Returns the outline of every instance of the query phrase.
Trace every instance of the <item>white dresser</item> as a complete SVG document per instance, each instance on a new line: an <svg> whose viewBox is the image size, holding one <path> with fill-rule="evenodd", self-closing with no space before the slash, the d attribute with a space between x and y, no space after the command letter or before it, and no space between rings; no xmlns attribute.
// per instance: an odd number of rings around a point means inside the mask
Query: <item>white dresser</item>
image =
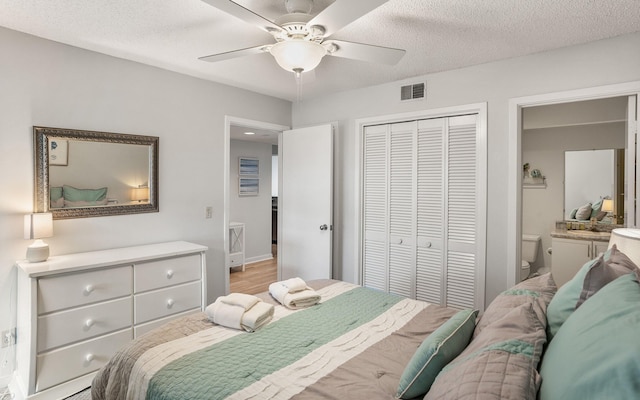
<svg viewBox="0 0 640 400"><path fill-rule="evenodd" d="M49 257L47 261L40 263L18 262L18 284L16 372L12 385L18 397L33 399L61 399L89 386L97 370L107 363L116 350L134 338L176 317L203 310L206 304L205 246L184 242L163 243Z"/></svg>

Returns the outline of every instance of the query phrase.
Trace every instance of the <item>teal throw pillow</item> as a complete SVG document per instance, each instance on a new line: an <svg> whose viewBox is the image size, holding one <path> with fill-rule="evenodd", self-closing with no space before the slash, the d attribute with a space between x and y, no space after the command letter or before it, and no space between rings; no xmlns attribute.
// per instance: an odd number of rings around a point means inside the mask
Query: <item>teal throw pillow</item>
<svg viewBox="0 0 640 400"><path fill-rule="evenodd" d="M584 264L575 276L558 290L548 306L547 313L548 330L549 340L551 340L569 316L589 298L610 282L623 275L633 272L638 273L638 269L635 265L624 253L620 252L615 244L601 256Z"/></svg>
<svg viewBox="0 0 640 400"><path fill-rule="evenodd" d="M425 339L414 354L401 377L396 397L402 399L411 399L423 395L428 392L436 377L442 369L465 349L469 342L475 327L475 323L478 311L462 310L453 316Z"/></svg>
<svg viewBox="0 0 640 400"><path fill-rule="evenodd" d="M640 399L640 341L637 336L640 331L640 285L635 274L627 274L618 278L601 289L572 314L561 327L546 349L540 368L542 382L539 393L539 400L565 400Z"/></svg>
<svg viewBox="0 0 640 400"><path fill-rule="evenodd" d="M50 190L50 200L53 202L57 201L63 197L63 188L61 187L50 187L49 192Z"/></svg>
<svg viewBox="0 0 640 400"><path fill-rule="evenodd" d="M78 189L72 186L64 185L63 190L64 200L75 202L79 201L88 202L100 201L105 199L107 192L107 188L105 187L97 189Z"/></svg>
<svg viewBox="0 0 640 400"><path fill-rule="evenodd" d="M592 218L596 218L600 212L601 211L602 203L603 200L601 198L600 200L592 205L591 219Z"/></svg>
<svg viewBox="0 0 640 400"><path fill-rule="evenodd" d="M584 264L572 279L559 288L549 304L547 308L547 329L548 339L551 340L556 334L560 327L575 310L582 291L584 279L590 269L598 265L603 262L603 257L601 256Z"/></svg>

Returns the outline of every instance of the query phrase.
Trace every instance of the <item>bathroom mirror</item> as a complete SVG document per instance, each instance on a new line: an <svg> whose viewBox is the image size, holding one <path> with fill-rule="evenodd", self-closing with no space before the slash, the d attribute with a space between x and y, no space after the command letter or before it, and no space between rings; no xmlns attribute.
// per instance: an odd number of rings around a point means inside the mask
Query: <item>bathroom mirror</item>
<svg viewBox="0 0 640 400"><path fill-rule="evenodd" d="M609 198L614 200L613 211L608 214L618 216L611 223L624 224L623 218L624 214L624 149L602 149L604 150L565 151L565 170L564 215L565 219L576 219L571 214L573 210L589 203L595 204L603 198Z"/></svg>
<svg viewBox="0 0 640 400"><path fill-rule="evenodd" d="M91 131L42 127L34 127L35 165L35 212L51 212L54 219L66 219L154 212L158 212L158 137Z"/></svg>

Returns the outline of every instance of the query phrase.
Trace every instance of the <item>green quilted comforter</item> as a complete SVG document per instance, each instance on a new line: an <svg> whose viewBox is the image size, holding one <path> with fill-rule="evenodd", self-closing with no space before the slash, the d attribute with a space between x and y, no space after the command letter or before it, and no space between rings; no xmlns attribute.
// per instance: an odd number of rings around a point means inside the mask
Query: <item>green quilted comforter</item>
<svg viewBox="0 0 640 400"><path fill-rule="evenodd" d="M456 311L336 281L310 282L323 298L320 304L303 310L291 310L278 306L272 323L253 333L249 333L222 327L209 322L203 313L178 319L136 340L116 354L95 378L92 387L92 399L234 399L347 398L357 392L369 399L393 399L404 366L423 339Z"/></svg>

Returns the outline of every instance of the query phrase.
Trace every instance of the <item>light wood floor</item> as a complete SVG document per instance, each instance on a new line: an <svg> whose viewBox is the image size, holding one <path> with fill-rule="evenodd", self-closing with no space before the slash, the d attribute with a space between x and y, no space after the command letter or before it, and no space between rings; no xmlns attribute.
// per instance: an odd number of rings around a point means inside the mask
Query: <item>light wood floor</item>
<svg viewBox="0 0 640 400"><path fill-rule="evenodd" d="M277 254L274 248L274 259L248 264L246 264L244 273L239 266L230 270L230 292L244 293L249 294L255 294L267 291L269 285L277 280Z"/></svg>

